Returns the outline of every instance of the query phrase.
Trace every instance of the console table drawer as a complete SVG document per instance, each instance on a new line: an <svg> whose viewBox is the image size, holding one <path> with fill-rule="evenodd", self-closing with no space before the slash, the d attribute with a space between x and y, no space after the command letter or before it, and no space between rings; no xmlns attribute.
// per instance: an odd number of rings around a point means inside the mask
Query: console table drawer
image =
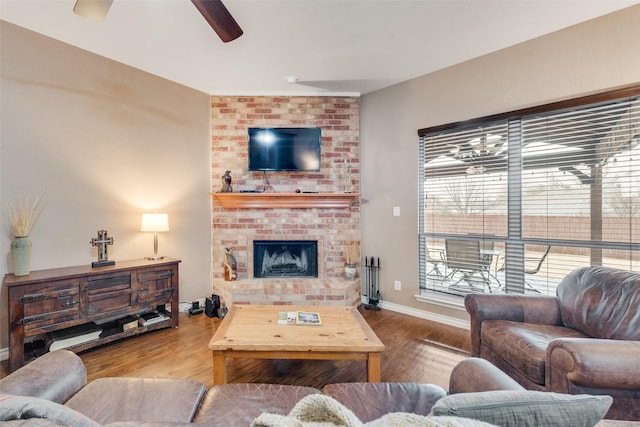
<svg viewBox="0 0 640 427"><path fill-rule="evenodd" d="M149 304L160 303L172 295L174 290L172 286L172 279L174 274L173 270L166 270L141 271L137 275L139 286L137 294L137 304L145 303Z"/></svg>
<svg viewBox="0 0 640 427"><path fill-rule="evenodd" d="M153 270L149 271L139 272L137 276L138 278L138 282L142 284L146 284L152 282L168 282L170 286L171 279L174 274L173 270Z"/></svg>
<svg viewBox="0 0 640 427"><path fill-rule="evenodd" d="M101 313L123 309L132 305L131 296L131 274L125 274L120 276L102 278L94 280L89 280L87 286L87 313L91 315Z"/></svg>
<svg viewBox="0 0 640 427"><path fill-rule="evenodd" d="M137 304L160 304L164 301L171 297L173 292L173 288L164 288L156 290L147 290L138 292L138 297Z"/></svg>
<svg viewBox="0 0 640 427"><path fill-rule="evenodd" d="M18 324L24 325L25 331L29 330L36 329L75 319L79 317L79 290L80 286L79 279L75 281L68 281L50 282L32 286L25 290L21 297L17 298L17 302L23 305L23 317L18 320Z"/></svg>

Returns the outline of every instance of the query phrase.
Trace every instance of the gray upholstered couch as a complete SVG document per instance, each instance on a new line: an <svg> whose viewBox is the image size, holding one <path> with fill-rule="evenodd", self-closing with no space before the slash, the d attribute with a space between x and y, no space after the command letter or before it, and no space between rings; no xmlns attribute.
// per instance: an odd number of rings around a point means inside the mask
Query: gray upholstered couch
<svg viewBox="0 0 640 427"><path fill-rule="evenodd" d="M597 394L613 396L613 403L607 417L624 420L640 420L640 273L592 266L577 269L565 277L557 288L557 296L471 294L466 296L465 305L471 319L471 355L486 359L506 373L527 389L572 394Z"/></svg>
<svg viewBox="0 0 640 427"><path fill-rule="evenodd" d="M327 385L322 391L313 388L287 385L243 384L216 385L207 391L201 382L187 379L127 378L102 378L87 384L85 368L80 358L68 350L57 350L41 357L0 380L0 421L7 422L8 426L47 426L63 424L89 427L103 425L114 427L136 426L175 427L194 423L213 426L248 426L263 413L288 415L291 410L310 398L328 396L351 411L364 424L391 413L403 412L426 416L445 399L453 397L436 385L405 383L348 383ZM474 396L476 391L491 390L511 390L517 396L524 390L521 386L488 362L480 359L470 358L460 363L452 372L450 390L456 396ZM600 422L598 427L619 425L615 423ZM600 411L602 417L610 403L610 398L605 407ZM452 406L460 406L459 401Z"/></svg>

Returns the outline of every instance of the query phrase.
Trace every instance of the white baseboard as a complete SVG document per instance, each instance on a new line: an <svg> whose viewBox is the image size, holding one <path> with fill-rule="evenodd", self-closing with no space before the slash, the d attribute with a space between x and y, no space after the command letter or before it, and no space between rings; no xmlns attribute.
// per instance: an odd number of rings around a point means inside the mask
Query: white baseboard
<svg viewBox="0 0 640 427"><path fill-rule="evenodd" d="M430 312L392 303L381 300L378 304L381 308L400 313L447 325L463 329L470 330L469 321L461 319ZM362 301L363 304L368 304L368 298L363 296Z"/></svg>

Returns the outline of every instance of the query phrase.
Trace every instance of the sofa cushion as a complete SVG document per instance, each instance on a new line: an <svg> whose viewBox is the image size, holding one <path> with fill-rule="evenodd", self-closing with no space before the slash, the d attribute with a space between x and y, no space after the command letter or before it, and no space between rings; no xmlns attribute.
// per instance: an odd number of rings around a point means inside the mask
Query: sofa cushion
<svg viewBox="0 0 640 427"><path fill-rule="evenodd" d="M361 421L366 422L377 419L390 412L403 412L421 415L428 415L434 403L446 395L446 391L437 385L429 384L405 383L371 383L357 382L355 383L340 383L330 384L324 387L323 394L330 396L352 411Z"/></svg>
<svg viewBox="0 0 640 427"><path fill-rule="evenodd" d="M592 266L576 269L566 276L557 287L557 294L563 325L578 330L591 337L606 339L633 340L640 340L640 313L637 309L640 304L640 273L615 269L606 267Z"/></svg>
<svg viewBox="0 0 640 427"><path fill-rule="evenodd" d="M592 427L603 418L612 403L612 398L608 396L584 395L571 395L555 393L534 391L490 391L486 392L455 394L445 397L435 403L431 414L465 417L483 421L505 427L551 426L574 427Z"/></svg>
<svg viewBox="0 0 640 427"><path fill-rule="evenodd" d="M488 348L494 353L500 355L501 359L515 370L519 371L531 382L544 386L545 382L545 366L546 350L550 341L556 338L574 337L579 338L588 338L585 335L575 330L560 326L542 325L538 324L499 320L488 320L481 323L481 336L482 346Z"/></svg>
<svg viewBox="0 0 640 427"><path fill-rule="evenodd" d="M196 424L205 424L210 427L219 426L248 426L257 417L264 412L280 414L287 414L296 404L300 400L308 395L321 393L318 389L300 386L273 384L238 383L234 384L213 385L208 391L197 413L195 420Z"/></svg>
<svg viewBox="0 0 640 427"><path fill-rule="evenodd" d="M121 421L169 422L191 422L206 391L204 384L198 381L187 379L159 378L119 378L102 378L93 381L67 401L66 405L86 415L103 424Z"/></svg>
<svg viewBox="0 0 640 427"><path fill-rule="evenodd" d="M251 423L251 427L327 427L331 426L362 427L420 426L425 427L492 427L492 425L481 421L458 417L450 417L424 416L411 413L396 412L387 414L375 420L364 423L351 411L332 397L321 394L314 394L305 397L297 403L288 415L263 413Z"/></svg>
<svg viewBox="0 0 640 427"><path fill-rule="evenodd" d="M43 419L61 425L75 427L99 427L98 423L82 414L72 409L51 401L34 397L0 394L0 421L39 419Z"/></svg>

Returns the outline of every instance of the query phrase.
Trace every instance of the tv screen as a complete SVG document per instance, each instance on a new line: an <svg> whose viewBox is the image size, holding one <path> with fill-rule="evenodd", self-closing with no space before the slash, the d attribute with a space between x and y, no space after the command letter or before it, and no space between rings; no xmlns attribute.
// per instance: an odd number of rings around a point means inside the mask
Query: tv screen
<svg viewBox="0 0 640 427"><path fill-rule="evenodd" d="M248 171L320 171L321 133L321 128L248 128Z"/></svg>

